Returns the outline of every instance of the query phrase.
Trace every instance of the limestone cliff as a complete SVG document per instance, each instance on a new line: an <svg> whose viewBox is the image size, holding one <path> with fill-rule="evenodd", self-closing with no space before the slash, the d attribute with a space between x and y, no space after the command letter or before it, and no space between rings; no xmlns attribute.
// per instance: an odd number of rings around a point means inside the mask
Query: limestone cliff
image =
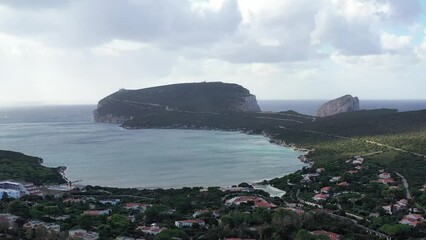
<svg viewBox="0 0 426 240"><path fill-rule="evenodd" d="M138 118L157 113L162 112L197 113L205 112L214 113L241 112L259 112L260 110L254 95L250 94L250 91L239 85L218 82L200 83L193 83L175 84L136 90L125 90L123 89L112 94L99 101L97 108L94 112L94 121L101 122L122 123L134 117Z"/></svg>
<svg viewBox="0 0 426 240"><path fill-rule="evenodd" d="M324 117L334 115L340 113L354 111L359 110L359 101L358 97L353 97L350 95L346 95L341 97L327 102L320 107L317 112L317 116L320 117Z"/></svg>

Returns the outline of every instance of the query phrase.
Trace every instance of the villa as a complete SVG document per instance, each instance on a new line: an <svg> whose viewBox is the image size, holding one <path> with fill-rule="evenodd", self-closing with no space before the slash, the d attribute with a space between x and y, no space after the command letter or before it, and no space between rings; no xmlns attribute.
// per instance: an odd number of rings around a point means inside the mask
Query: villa
<svg viewBox="0 0 426 240"><path fill-rule="evenodd" d="M350 185L348 182L344 181L345 182L341 182L337 184L337 186L346 187Z"/></svg>
<svg viewBox="0 0 426 240"><path fill-rule="evenodd" d="M115 206L120 203L121 200L119 199L109 199L105 200L101 200L99 201L100 203L105 205L108 204Z"/></svg>
<svg viewBox="0 0 426 240"><path fill-rule="evenodd" d="M196 219L192 219L194 220L187 220L175 221L175 226L179 228L190 227L191 227L195 224L198 224L200 226L205 226L205 222L202 220Z"/></svg>
<svg viewBox="0 0 426 240"><path fill-rule="evenodd" d="M329 240L340 240L340 235L336 234L336 233L320 230L315 230L317 231L313 231L312 234L317 235L315 236L323 235L327 236Z"/></svg>
<svg viewBox="0 0 426 240"><path fill-rule="evenodd" d="M164 228L157 226L158 225L154 223L150 225L152 226L140 226L135 229L147 234L156 235L167 229L168 228Z"/></svg>
<svg viewBox="0 0 426 240"><path fill-rule="evenodd" d="M327 186L328 187L324 187L320 189L320 192L325 194L329 193L329 192L331 189L331 187Z"/></svg>
<svg viewBox="0 0 426 240"><path fill-rule="evenodd" d="M4 214L0 214L0 225L5 224L2 226L7 226L8 229L13 229L17 227L16 222L16 220L20 217L10 214L6 213Z"/></svg>
<svg viewBox="0 0 426 240"><path fill-rule="evenodd" d="M99 234L96 232L87 231L82 229L78 229L74 230L70 230L69 233L69 237L73 239L91 240L98 240L99 238Z"/></svg>
<svg viewBox="0 0 426 240"><path fill-rule="evenodd" d="M105 210L87 210L83 212L83 215L97 216L106 215L110 214L112 211L111 209L107 209Z"/></svg>
<svg viewBox="0 0 426 240"><path fill-rule="evenodd" d="M398 223L402 224L406 224L414 227L418 224L424 221L424 218L419 214L408 214L410 215L405 215L401 221Z"/></svg>
<svg viewBox="0 0 426 240"><path fill-rule="evenodd" d="M139 211L144 212L147 208L151 206L150 204L138 203L127 203L124 208L128 210L141 210Z"/></svg>
<svg viewBox="0 0 426 240"><path fill-rule="evenodd" d="M341 176L334 176L336 177L332 177L330 180L330 182L338 182L341 178Z"/></svg>
<svg viewBox="0 0 426 240"><path fill-rule="evenodd" d="M327 200L329 196L326 194L318 193L320 194L317 194L312 198L316 201L320 201Z"/></svg>
<svg viewBox="0 0 426 240"><path fill-rule="evenodd" d="M391 178L391 177L390 173L382 172L384 173L379 174L379 178L383 179L387 179Z"/></svg>
<svg viewBox="0 0 426 240"><path fill-rule="evenodd" d="M244 203L253 202L255 207L261 207L272 208L276 208L277 206L275 204L269 203L265 200L262 198L254 196L238 196L240 197L235 197L230 199L225 202L226 205L239 205L242 203Z"/></svg>

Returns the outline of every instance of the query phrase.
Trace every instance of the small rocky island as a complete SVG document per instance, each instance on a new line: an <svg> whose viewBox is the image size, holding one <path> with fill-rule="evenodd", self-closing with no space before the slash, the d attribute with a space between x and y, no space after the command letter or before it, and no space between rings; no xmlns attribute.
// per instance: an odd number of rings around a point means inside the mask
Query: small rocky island
<svg viewBox="0 0 426 240"><path fill-rule="evenodd" d="M191 83L175 84L135 90L128 90L122 89L106 97L99 101L97 108L94 112L94 121L99 122L121 123L134 118L145 117L149 114L155 114L161 112L189 113L219 113L223 114L227 113L244 112L259 112L260 110L255 97L245 88L239 85L219 82L202 82L200 83Z"/></svg>
<svg viewBox="0 0 426 240"><path fill-rule="evenodd" d="M354 97L350 95L346 95L341 97L327 102L320 107L317 112L317 116L320 117L324 117L334 115L339 113L355 111L359 110L359 101L358 97Z"/></svg>

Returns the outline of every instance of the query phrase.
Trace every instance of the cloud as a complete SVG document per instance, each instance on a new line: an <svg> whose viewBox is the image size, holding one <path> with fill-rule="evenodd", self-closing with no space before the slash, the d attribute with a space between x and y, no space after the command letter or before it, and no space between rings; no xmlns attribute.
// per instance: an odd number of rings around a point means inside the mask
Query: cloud
<svg viewBox="0 0 426 240"><path fill-rule="evenodd" d="M381 34L381 36L382 48L387 51L391 53L406 53L410 51L411 45L412 37L407 35L400 35L390 34L385 32Z"/></svg>
<svg viewBox="0 0 426 240"><path fill-rule="evenodd" d="M242 0L74 0L6 1L0 0L0 72L3 78L0 100L15 99L41 99L45 101L55 101L59 99L70 101L84 99L88 102L95 102L105 95L119 88L139 88L178 82L211 81L226 81L239 83L247 87L261 98L330 98L341 93L353 92L361 97L378 98L398 93L401 87L398 81L409 79L406 92L411 90L414 94L405 96L421 98L418 86L424 86L421 76L425 76L426 46L423 31L426 27L418 17L425 12L419 6L419 1L385 0L264 0L260 1ZM386 83L389 90L374 92ZM14 89L23 88L20 95Z"/></svg>

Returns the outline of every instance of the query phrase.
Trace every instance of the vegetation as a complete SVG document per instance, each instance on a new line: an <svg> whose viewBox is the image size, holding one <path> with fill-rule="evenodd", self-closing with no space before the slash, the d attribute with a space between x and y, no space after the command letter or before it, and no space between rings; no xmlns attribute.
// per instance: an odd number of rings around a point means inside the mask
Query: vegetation
<svg viewBox="0 0 426 240"><path fill-rule="evenodd" d="M4 151L0 150L0 180L4 180L11 179L24 181L31 182L37 185L52 183L58 184L59 183L65 183L65 181L62 177L57 168L49 168L41 165L42 161L42 158L28 156L21 153L14 152L10 151Z"/></svg>

